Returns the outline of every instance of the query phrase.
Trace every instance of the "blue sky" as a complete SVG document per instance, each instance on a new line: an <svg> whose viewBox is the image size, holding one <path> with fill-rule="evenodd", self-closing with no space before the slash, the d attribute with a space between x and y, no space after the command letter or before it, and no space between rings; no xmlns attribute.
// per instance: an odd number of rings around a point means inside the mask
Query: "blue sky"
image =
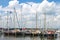
<svg viewBox="0 0 60 40"><path fill-rule="evenodd" d="M30 2L34 2L38 3L44 1L42 0L18 0L20 4L21 3ZM4 6L3 7L8 5L9 1L12 1L10 0L0 0L0 5ZM59 3L60 1L60 0L48 0L49 2L53 1L57 3Z"/></svg>

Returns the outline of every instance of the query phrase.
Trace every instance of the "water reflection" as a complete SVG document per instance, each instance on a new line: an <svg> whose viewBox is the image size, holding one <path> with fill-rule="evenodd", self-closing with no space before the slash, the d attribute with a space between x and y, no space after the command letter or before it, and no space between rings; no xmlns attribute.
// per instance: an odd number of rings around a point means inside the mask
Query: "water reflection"
<svg viewBox="0 0 60 40"><path fill-rule="evenodd" d="M7 36L1 35L0 38L0 40L60 40L60 38L47 38L35 37L23 36L16 37L12 36Z"/></svg>
<svg viewBox="0 0 60 40"><path fill-rule="evenodd" d="M32 37L32 40L37 40L39 38L37 37Z"/></svg>
<svg viewBox="0 0 60 40"><path fill-rule="evenodd" d="M56 40L56 38L45 38L37 37L33 37L33 40Z"/></svg>
<svg viewBox="0 0 60 40"><path fill-rule="evenodd" d="M56 38L47 38L47 40L56 40Z"/></svg>
<svg viewBox="0 0 60 40"><path fill-rule="evenodd" d="M49 40L56 40L54 39L46 39Z"/></svg>

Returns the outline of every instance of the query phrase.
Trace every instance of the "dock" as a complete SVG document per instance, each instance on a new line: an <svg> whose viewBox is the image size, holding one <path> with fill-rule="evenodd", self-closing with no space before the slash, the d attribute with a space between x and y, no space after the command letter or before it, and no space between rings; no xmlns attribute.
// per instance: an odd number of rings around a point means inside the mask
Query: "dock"
<svg viewBox="0 0 60 40"><path fill-rule="evenodd" d="M47 37L57 37L57 34L53 31L42 31L38 29L37 30L33 29L35 30L29 29L27 29L27 28L23 30L19 29L14 30L13 28L13 30L5 31L4 30L4 35L9 36L7 35L12 36L34 36Z"/></svg>

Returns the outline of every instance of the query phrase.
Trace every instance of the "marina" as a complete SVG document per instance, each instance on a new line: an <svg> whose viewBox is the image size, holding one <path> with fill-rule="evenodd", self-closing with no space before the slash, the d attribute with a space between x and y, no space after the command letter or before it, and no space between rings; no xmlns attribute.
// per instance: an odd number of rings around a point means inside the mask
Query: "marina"
<svg viewBox="0 0 60 40"><path fill-rule="evenodd" d="M35 15L36 16L36 19L35 22L36 22L36 26L35 26L35 29L33 29L32 28L29 30L28 28L20 28L20 29L15 28L16 27L15 22L16 20L15 19L17 19L17 23L19 28L20 26L18 21L17 13L15 7L13 9L14 10L14 19L13 19L14 20L13 22L14 22L14 30L9 30L9 22L8 22L8 18L7 18L7 29L3 30L3 33L4 35L8 35L9 36L9 35L14 35L14 36L26 36L27 35L27 36L40 36L40 37L57 37L56 30L49 30L46 28L46 13L43 13L44 14L44 29L42 31L38 29L38 24L37 23L38 22L38 19L37 19L38 18L37 11ZM8 17L8 13L12 13L7 11L7 17ZM22 14L21 14L21 21L22 21ZM10 17L11 18L11 17ZM20 29L21 29L21 30ZM27 30L28 29L28 30Z"/></svg>
<svg viewBox="0 0 60 40"><path fill-rule="evenodd" d="M1 8L0 13L0 40L60 40L60 17L59 10L60 12L60 8L59 6L58 8L56 3L52 1L53 2L49 2L49 0L44 0L40 2L42 3L38 2L40 3L34 2L29 2L23 3L25 2L20 3L20 0L10 0L9 5L6 7L2 7L1 5L0 10Z"/></svg>
<svg viewBox="0 0 60 40"><path fill-rule="evenodd" d="M4 29L3 32L4 35L7 36L35 36L44 37L48 37L46 38L51 37L57 38L58 37L58 33L57 35L56 31L47 31L49 30L45 31L41 30L42 29L37 29L37 31L34 27L33 29L31 28L26 28L16 29L12 28L14 29L9 29L9 32L8 29Z"/></svg>

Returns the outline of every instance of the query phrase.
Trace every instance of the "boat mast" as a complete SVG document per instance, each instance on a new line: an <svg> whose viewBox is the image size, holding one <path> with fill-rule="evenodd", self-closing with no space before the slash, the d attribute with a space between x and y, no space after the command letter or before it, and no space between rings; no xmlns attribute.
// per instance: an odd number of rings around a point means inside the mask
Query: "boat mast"
<svg viewBox="0 0 60 40"><path fill-rule="evenodd" d="M11 14L11 12L7 11L7 22L8 34L9 37L9 22L8 24L9 20L8 22L8 17L10 18L11 20L11 15L10 17L8 15L8 13Z"/></svg>
<svg viewBox="0 0 60 40"><path fill-rule="evenodd" d="M13 18L14 26L14 30L16 30L15 22L16 24L15 19L16 21L15 17L16 19L15 12L15 7L14 9ZM16 31L15 33L15 38L16 36Z"/></svg>
<svg viewBox="0 0 60 40"><path fill-rule="evenodd" d="M44 13L44 30L46 30L46 13Z"/></svg>
<svg viewBox="0 0 60 40"><path fill-rule="evenodd" d="M19 21L18 20L17 13L15 7L14 8L14 14L15 12L14 17L15 21L17 18L18 27L20 28ZM14 23L15 31L16 31L15 22ZM15 33L15 38L16 36L16 32ZM16 18L16 19L15 20L15 18Z"/></svg>
<svg viewBox="0 0 60 40"><path fill-rule="evenodd" d="M8 34L9 37L9 28L8 19L9 15L8 17L8 10L7 12L7 22Z"/></svg>
<svg viewBox="0 0 60 40"><path fill-rule="evenodd" d="M22 8L23 6L21 4L21 12L20 16L21 20L21 28L23 28L22 24L23 26L23 20L22 22L23 18L22 16L23 16L22 12Z"/></svg>
<svg viewBox="0 0 60 40"><path fill-rule="evenodd" d="M36 31L37 29L37 11L36 13Z"/></svg>

